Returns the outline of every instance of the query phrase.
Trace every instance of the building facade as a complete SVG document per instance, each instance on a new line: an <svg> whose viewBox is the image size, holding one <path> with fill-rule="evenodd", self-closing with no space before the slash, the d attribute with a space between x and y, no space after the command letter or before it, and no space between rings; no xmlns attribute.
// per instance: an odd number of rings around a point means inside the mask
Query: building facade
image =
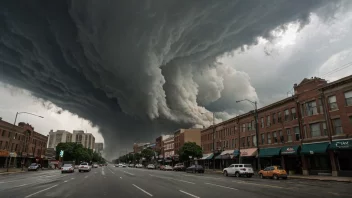
<svg viewBox="0 0 352 198"><path fill-rule="evenodd" d="M180 129L174 132L174 143L175 153L177 154L179 150L183 145L184 143L189 142L194 142L198 145L201 146L201 129L196 128L192 128L190 129Z"/></svg>
<svg viewBox="0 0 352 198"><path fill-rule="evenodd" d="M95 143L94 147L96 152L100 153L101 152L104 150L104 144L102 143Z"/></svg>
<svg viewBox="0 0 352 198"><path fill-rule="evenodd" d="M48 139L48 137L39 133L35 131L33 127L27 123L21 122L16 126L12 124L2 120L0 120L0 167L5 167L8 159L10 166L14 167L21 167L21 164L27 165L29 163L34 162L43 163L46 151L46 147Z"/></svg>
<svg viewBox="0 0 352 198"><path fill-rule="evenodd" d="M56 150L56 146L60 143L72 142L72 133L69 132L64 130L57 130L55 133L52 129L49 133L48 139L48 143L47 148L52 148Z"/></svg>
<svg viewBox="0 0 352 198"><path fill-rule="evenodd" d="M94 149L95 141L95 137L90 133L84 133L84 131L82 130L73 130L72 141L73 142L80 144L82 144L84 148L93 149Z"/></svg>
<svg viewBox="0 0 352 198"><path fill-rule="evenodd" d="M255 122L255 112L253 111L244 114L202 130L201 134L202 146L204 154L211 153L215 153L219 155L215 157L217 167L222 168L233 162L250 163L255 167L262 168L271 165L280 165L286 169L290 174L301 174L305 175L312 174L326 174L336 176L352 175L352 142L351 138L352 110L352 76L330 83L323 79L317 78L305 79L299 84L294 84L294 95L257 110L258 123Z"/></svg>
<svg viewBox="0 0 352 198"><path fill-rule="evenodd" d="M175 155L174 142L174 138L172 135L170 136L164 140L163 141L163 153L162 155L164 156L165 162L171 162L171 158Z"/></svg>

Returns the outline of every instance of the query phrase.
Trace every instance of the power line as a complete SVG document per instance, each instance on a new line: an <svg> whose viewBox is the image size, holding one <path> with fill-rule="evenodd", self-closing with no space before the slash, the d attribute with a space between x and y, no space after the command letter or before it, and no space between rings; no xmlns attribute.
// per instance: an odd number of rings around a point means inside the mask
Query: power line
<svg viewBox="0 0 352 198"><path fill-rule="evenodd" d="M342 70L352 66L352 62L348 62L350 63L347 63L343 65L340 67L334 69L321 75L320 77L322 77L327 76Z"/></svg>

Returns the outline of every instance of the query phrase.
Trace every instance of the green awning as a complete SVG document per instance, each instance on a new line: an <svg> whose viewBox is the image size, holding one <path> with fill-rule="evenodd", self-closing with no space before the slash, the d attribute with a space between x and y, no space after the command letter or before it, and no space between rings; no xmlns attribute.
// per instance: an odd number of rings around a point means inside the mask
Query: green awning
<svg viewBox="0 0 352 198"><path fill-rule="evenodd" d="M259 153L259 157L266 157L279 156L280 154L280 152L281 148L262 148L264 149L260 149Z"/></svg>
<svg viewBox="0 0 352 198"><path fill-rule="evenodd" d="M286 147L282 147L281 150L281 155L298 155L300 148L300 146L284 146Z"/></svg>
<svg viewBox="0 0 352 198"><path fill-rule="evenodd" d="M302 146L301 154L311 154L322 153L326 153L326 151L330 143L328 142L324 142L320 143L304 144Z"/></svg>
<svg viewBox="0 0 352 198"><path fill-rule="evenodd" d="M352 149L352 140L333 140L329 147L329 150L345 150Z"/></svg>
<svg viewBox="0 0 352 198"><path fill-rule="evenodd" d="M213 158L214 154L213 153L209 153L207 154L203 154L203 157L199 160L208 160Z"/></svg>

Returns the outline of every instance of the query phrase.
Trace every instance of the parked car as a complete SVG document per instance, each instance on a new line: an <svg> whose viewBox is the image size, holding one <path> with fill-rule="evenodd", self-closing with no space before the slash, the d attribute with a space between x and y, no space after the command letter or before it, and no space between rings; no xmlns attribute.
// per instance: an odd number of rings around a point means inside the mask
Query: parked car
<svg viewBox="0 0 352 198"><path fill-rule="evenodd" d="M143 165L141 164L136 164L135 167L138 168L143 168Z"/></svg>
<svg viewBox="0 0 352 198"><path fill-rule="evenodd" d="M36 163L34 163L30 164L30 166L28 167L28 171L38 171L40 169L40 165Z"/></svg>
<svg viewBox="0 0 352 198"><path fill-rule="evenodd" d="M164 165L160 165L159 169L161 170L165 170L165 166Z"/></svg>
<svg viewBox="0 0 352 198"><path fill-rule="evenodd" d="M204 173L204 168L200 165L192 165L186 169L186 172L197 173Z"/></svg>
<svg viewBox="0 0 352 198"><path fill-rule="evenodd" d="M276 180L280 178L285 179L287 179L287 172L280 166L268 166L270 167L266 167L264 170L260 170L258 173L258 174L262 179L270 177L269 178L277 179Z"/></svg>
<svg viewBox="0 0 352 198"><path fill-rule="evenodd" d="M87 172L91 171L91 167L88 163L84 162L80 164L79 168L79 172Z"/></svg>
<svg viewBox="0 0 352 198"><path fill-rule="evenodd" d="M186 167L181 163L177 163L179 164L176 164L173 168L174 171L185 171Z"/></svg>
<svg viewBox="0 0 352 198"><path fill-rule="evenodd" d="M173 167L169 165L165 165L163 170L168 171L172 171L173 169Z"/></svg>
<svg viewBox="0 0 352 198"><path fill-rule="evenodd" d="M92 168L93 167L94 168L98 168L100 166L97 164L93 164Z"/></svg>
<svg viewBox="0 0 352 198"><path fill-rule="evenodd" d="M61 168L61 173L66 173L66 172L70 173L74 173L74 168L73 164L64 164Z"/></svg>
<svg viewBox="0 0 352 198"><path fill-rule="evenodd" d="M126 168L127 166L125 164L121 163L120 164L119 163L117 167L119 167Z"/></svg>
<svg viewBox="0 0 352 198"><path fill-rule="evenodd" d="M154 164L149 164L147 167L147 169L155 169L156 168Z"/></svg>
<svg viewBox="0 0 352 198"><path fill-rule="evenodd" d="M225 176L234 175L237 177L244 176L244 175L250 178L251 177L254 175L254 172L251 164L231 164L230 166L224 169L223 168L223 173Z"/></svg>
<svg viewBox="0 0 352 198"><path fill-rule="evenodd" d="M136 166L133 164L128 164L130 165L128 166L132 168Z"/></svg>

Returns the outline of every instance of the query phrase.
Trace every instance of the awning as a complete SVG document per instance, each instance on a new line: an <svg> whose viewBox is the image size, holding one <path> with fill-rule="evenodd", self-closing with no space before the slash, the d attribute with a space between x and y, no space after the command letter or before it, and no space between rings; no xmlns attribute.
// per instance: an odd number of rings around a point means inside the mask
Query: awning
<svg viewBox="0 0 352 198"><path fill-rule="evenodd" d="M286 147L282 147L281 150L281 155L298 155L300 148L300 146L284 146Z"/></svg>
<svg viewBox="0 0 352 198"><path fill-rule="evenodd" d="M280 147L278 148L266 148L260 149L259 156L260 157L266 157L279 156L280 154L281 149Z"/></svg>
<svg viewBox="0 0 352 198"><path fill-rule="evenodd" d="M209 153L207 154L203 154L203 157L199 160L208 160L213 158L214 154L213 153Z"/></svg>
<svg viewBox="0 0 352 198"><path fill-rule="evenodd" d="M222 160L227 159L231 159L232 157L232 155L219 155L214 158L216 159L224 159Z"/></svg>
<svg viewBox="0 0 352 198"><path fill-rule="evenodd" d="M252 148L248 149L241 149L240 152L241 157L249 157L256 156L257 154L257 148Z"/></svg>
<svg viewBox="0 0 352 198"><path fill-rule="evenodd" d="M313 154L322 153L326 153L326 151L330 143L328 142L323 142L319 143L315 143L307 144L303 144L302 147L301 154Z"/></svg>
<svg viewBox="0 0 352 198"><path fill-rule="evenodd" d="M222 152L221 153L220 155L222 156L227 155L231 155L231 157L235 157L239 155L239 151L237 150L226 150Z"/></svg>
<svg viewBox="0 0 352 198"><path fill-rule="evenodd" d="M345 150L352 149L352 139L347 139L349 140L333 140L329 147L329 150Z"/></svg>

